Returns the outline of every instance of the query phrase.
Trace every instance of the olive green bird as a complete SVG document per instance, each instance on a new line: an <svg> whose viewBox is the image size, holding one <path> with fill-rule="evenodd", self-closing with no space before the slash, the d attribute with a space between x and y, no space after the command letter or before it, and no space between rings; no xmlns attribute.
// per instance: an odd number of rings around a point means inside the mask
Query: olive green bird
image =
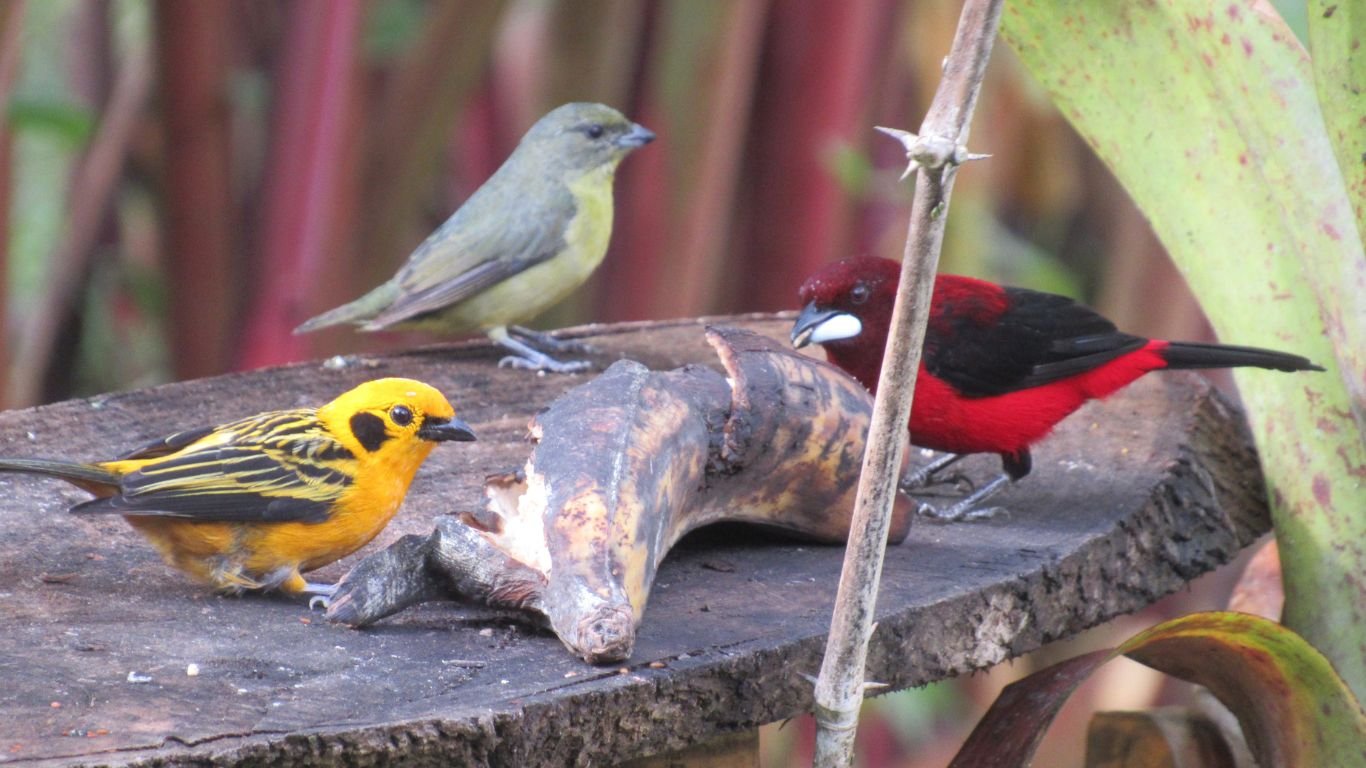
<svg viewBox="0 0 1366 768"><path fill-rule="evenodd" d="M348 322L367 332L385 329L426 330L454 333L485 331L491 339L515 354L501 360L499 365L564 373L588 368L587 361L558 361L532 344L558 352L576 346L512 325L535 317L584 283L605 256L612 229L614 176L619 163L631 151L653 140L655 135L608 106L592 103L569 103L544 115L527 133L502 166L411 254L408 260L391 279L355 301L312 318L294 330L298 334Z"/></svg>

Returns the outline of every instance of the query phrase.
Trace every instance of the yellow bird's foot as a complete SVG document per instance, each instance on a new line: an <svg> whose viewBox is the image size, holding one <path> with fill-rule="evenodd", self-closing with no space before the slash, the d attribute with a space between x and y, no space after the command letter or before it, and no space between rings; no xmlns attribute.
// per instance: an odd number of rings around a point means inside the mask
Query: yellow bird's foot
<svg viewBox="0 0 1366 768"><path fill-rule="evenodd" d="M310 596L309 604L310 610L319 606L326 610L331 597L336 590L336 585L312 582L306 581L296 568L292 566L287 568L282 568L273 574L274 584L280 591L290 595L303 595Z"/></svg>
<svg viewBox="0 0 1366 768"><path fill-rule="evenodd" d="M325 610L330 606L331 599L337 588L337 584L325 584L309 582L305 582L305 587L302 591L302 593L311 595L308 605L310 610L320 609Z"/></svg>
<svg viewBox="0 0 1366 768"><path fill-rule="evenodd" d="M269 588L268 584L248 576L244 573L241 564L230 558L223 558L212 561L204 577L213 585L215 591L220 594L235 596L248 592L254 592Z"/></svg>

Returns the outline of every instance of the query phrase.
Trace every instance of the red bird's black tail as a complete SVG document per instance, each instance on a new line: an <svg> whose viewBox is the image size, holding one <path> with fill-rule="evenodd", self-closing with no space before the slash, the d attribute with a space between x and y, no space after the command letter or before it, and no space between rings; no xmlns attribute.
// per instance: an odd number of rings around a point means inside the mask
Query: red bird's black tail
<svg viewBox="0 0 1366 768"><path fill-rule="evenodd" d="M1185 342L1171 342L1157 353L1166 361L1168 369L1197 369L1243 367L1256 367L1288 372L1309 370L1320 371L1324 369L1301 356L1266 349L1251 347Z"/></svg>

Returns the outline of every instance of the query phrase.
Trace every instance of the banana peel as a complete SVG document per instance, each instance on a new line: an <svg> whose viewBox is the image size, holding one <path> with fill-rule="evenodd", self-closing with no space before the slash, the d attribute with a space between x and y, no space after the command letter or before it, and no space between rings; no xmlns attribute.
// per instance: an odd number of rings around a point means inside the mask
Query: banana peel
<svg viewBox="0 0 1366 768"><path fill-rule="evenodd" d="M531 422L534 451L522 471L487 478L485 508L442 519L430 536L409 536L358 564L341 581L326 610L330 620L362 626L426 600L461 598L522 612L553 630L573 653L596 665L628 659L658 566L673 545L689 531L719 521L754 523L783 529L819 541L838 543L847 539L873 398L859 383L832 367L752 332L717 326L705 332L726 374L699 365L658 373L632 361L618 361L598 377L563 394ZM901 496L894 517L890 539L899 543L910 530L910 502Z"/></svg>

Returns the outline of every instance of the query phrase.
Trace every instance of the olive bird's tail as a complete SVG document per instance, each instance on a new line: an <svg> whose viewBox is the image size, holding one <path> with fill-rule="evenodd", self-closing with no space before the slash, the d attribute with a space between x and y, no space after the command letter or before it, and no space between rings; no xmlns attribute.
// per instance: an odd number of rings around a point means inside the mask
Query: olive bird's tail
<svg viewBox="0 0 1366 768"><path fill-rule="evenodd" d="M383 284L356 300L313 317L294 329L293 334L301 334L345 323L362 323L373 318L393 303L399 292L392 280Z"/></svg>

